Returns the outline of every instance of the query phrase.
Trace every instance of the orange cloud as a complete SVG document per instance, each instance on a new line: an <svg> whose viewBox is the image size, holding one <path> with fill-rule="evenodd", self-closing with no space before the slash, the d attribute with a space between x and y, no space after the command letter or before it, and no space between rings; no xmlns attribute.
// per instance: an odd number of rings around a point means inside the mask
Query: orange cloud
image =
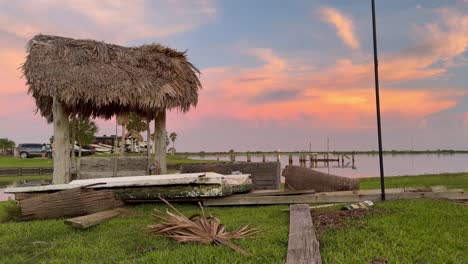
<svg viewBox="0 0 468 264"><path fill-rule="evenodd" d="M0 89L0 93L4 96L9 94L16 93L23 91L26 93L25 80L21 78L22 74L20 70L18 69L24 61L26 54L24 50L20 50L11 48L7 48L5 49L0 49L0 78L1 82Z"/></svg>
<svg viewBox="0 0 468 264"><path fill-rule="evenodd" d="M354 49L359 48L360 44L355 35L353 22L352 19L347 16L338 10L330 7L322 7L319 11L321 18L324 22L328 23L334 26L337 32L338 36L342 39L345 44Z"/></svg>
<svg viewBox="0 0 468 264"><path fill-rule="evenodd" d="M354 65L350 60L342 60L325 70L317 70L313 67L306 67L302 65L295 65L284 58L277 56L271 49L253 49L250 53L264 63L251 68L227 67L208 68L202 71L202 80L204 87L200 95L199 107L188 115L196 121L208 117L226 117L250 121L273 120L286 124L293 122L303 122L304 117L319 123L321 127L348 129L361 129L375 126L375 99L372 67L370 63ZM406 88L388 88L384 86L382 90L382 111L384 115L398 116L404 122L413 123L417 122L427 115L456 105L455 96L462 95L455 89L435 90L414 90ZM395 74L390 78L401 78ZM298 68L304 69L301 71L294 71ZM389 67L386 71L393 68Z"/></svg>

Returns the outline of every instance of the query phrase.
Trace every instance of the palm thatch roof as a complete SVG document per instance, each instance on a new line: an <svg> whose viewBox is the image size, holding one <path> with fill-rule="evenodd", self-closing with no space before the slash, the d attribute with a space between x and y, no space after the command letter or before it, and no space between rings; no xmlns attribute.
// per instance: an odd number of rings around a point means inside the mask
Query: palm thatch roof
<svg viewBox="0 0 468 264"><path fill-rule="evenodd" d="M67 114L91 117L109 118L116 114L123 114L133 111L145 116L154 114L157 110L168 109L177 109L184 112L197 104L199 91L201 84L198 78L199 71L187 60L185 52L180 52L157 44L145 45L137 47L125 47L92 40L83 40L47 35L37 35L28 42L26 62L21 66L29 87L28 91L35 99L38 111L50 121L52 117L52 104L54 96L61 102Z"/></svg>

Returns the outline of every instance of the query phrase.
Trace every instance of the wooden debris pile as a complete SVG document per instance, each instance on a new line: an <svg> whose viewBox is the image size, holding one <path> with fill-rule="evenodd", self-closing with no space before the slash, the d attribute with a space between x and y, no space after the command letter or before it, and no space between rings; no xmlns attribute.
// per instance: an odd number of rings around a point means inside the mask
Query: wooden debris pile
<svg viewBox="0 0 468 264"><path fill-rule="evenodd" d="M332 175L311 169L299 166L295 166L289 165L284 170L282 174L285 178L285 189L292 190L303 190L312 189L318 192L345 191L359 190L359 180L357 179L350 178Z"/></svg>

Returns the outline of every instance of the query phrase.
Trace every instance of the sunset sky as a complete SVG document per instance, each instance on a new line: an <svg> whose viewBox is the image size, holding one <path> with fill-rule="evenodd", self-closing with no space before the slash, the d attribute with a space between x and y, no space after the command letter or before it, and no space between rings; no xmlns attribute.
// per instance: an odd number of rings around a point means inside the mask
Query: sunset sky
<svg viewBox="0 0 468 264"><path fill-rule="evenodd" d="M18 142L45 142L52 134L52 127L39 114L35 116L35 106L18 68L25 61L27 40L39 33L78 38L90 38L120 45L133 46L148 43L159 43L181 50L188 50L189 60L201 70L202 89L197 107L186 114L170 111L167 126L169 131L175 131L180 135L175 145L178 151L275 150L297 150L308 149L310 141L314 150L325 150L328 136L333 150L360 150L377 149L370 0L334 0L328 1L300 0L228 1L202 0L198 1L170 0L155 1L73 0L0 1L0 137L7 137ZM376 0L384 149L410 149L412 141L415 149L468 149L468 0ZM115 121L97 120L101 134L115 134Z"/></svg>

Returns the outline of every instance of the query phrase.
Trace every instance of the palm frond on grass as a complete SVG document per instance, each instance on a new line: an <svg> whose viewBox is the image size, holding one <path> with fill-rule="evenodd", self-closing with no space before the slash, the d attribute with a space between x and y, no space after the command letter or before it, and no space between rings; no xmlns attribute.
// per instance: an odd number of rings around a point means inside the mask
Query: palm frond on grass
<svg viewBox="0 0 468 264"><path fill-rule="evenodd" d="M196 214L188 218L179 211L167 201L162 198L159 198L164 202L172 209L176 212L172 213L168 211L165 212L155 209L152 216L161 222L160 223L148 226L150 233L157 236L170 238L180 243L198 243L205 244L224 245L232 249L248 256L252 255L240 247L229 241L231 239L240 239L248 237L256 233L260 232L260 230L255 228L251 228L247 225L240 228L232 232L228 232L218 219L210 214L206 216L203 206L199 203L202 214Z"/></svg>

